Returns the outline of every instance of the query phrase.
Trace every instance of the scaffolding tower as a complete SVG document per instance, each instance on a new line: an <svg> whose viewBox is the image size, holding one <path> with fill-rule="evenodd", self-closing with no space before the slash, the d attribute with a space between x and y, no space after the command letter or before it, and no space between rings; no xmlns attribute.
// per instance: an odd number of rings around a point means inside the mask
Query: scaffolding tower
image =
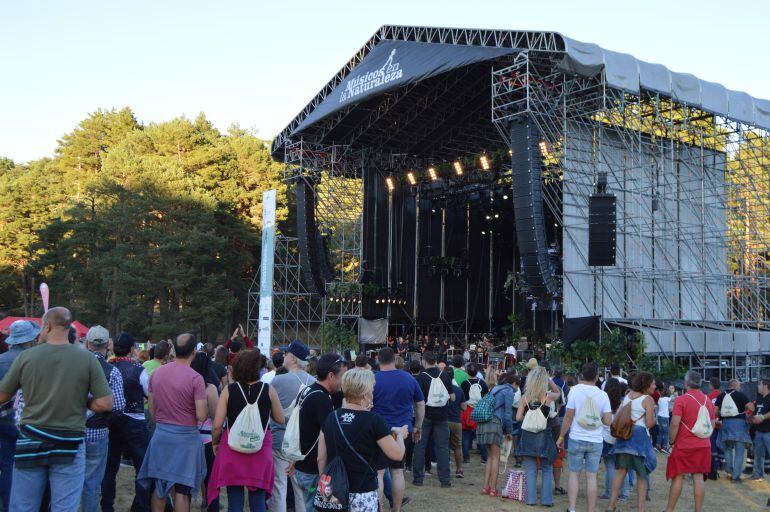
<svg viewBox="0 0 770 512"><path fill-rule="evenodd" d="M760 354L770 346L770 334L765 330L769 311L770 251L770 134L764 129L695 108L684 102L644 89L634 94L609 86L603 72L593 78L566 73L554 67L547 53L521 52L511 66L492 71L492 119L505 141L508 123L522 115L534 119L542 138L540 148L544 163L541 174L544 202L562 228L564 249L563 276L565 318L598 315L606 327L621 325L643 331L650 351L669 356L684 352L695 356L694 367L705 367L707 354ZM609 190L617 196L617 265L611 268L588 266L588 198L593 192L599 173L607 173ZM745 366L760 366L749 360Z"/></svg>
<svg viewBox="0 0 770 512"><path fill-rule="evenodd" d="M362 301L360 290L363 190L362 172L363 162L361 155L344 146L323 146L301 141L286 144L283 177L288 186L290 195L297 180L304 180L313 192L317 230L323 236L333 280L325 282L326 295L322 296L309 292L302 279L302 263L297 238L278 237L275 253L274 297L272 322L274 344L299 339L310 346L325 348L325 325L336 325L357 333ZM250 330L256 329L259 291L257 276L250 292L249 318ZM345 301L331 300L340 286L345 286L346 294ZM351 295L350 290L358 292Z"/></svg>

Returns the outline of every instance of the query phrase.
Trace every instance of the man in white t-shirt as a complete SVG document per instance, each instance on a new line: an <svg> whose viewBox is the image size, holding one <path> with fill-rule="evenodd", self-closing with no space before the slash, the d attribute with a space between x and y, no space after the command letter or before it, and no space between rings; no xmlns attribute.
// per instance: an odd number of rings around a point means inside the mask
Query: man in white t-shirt
<svg viewBox="0 0 770 512"><path fill-rule="evenodd" d="M586 429L573 419L580 418L580 412L590 396L601 417L601 424L611 425L612 413L608 395L596 386L598 375L598 366L594 363L585 363L582 368L580 379L578 384L570 389L560 435L557 442L558 448L564 448L565 435L569 432L568 452L569 476L568 488L569 506L568 512L575 512L579 488L578 477L581 471L586 470L588 503L588 512L595 512L597 496L597 474L601 457L603 444L602 429L601 425L593 429Z"/></svg>
<svg viewBox="0 0 770 512"><path fill-rule="evenodd" d="M270 384L276 375L276 371L283 366L284 362L284 355L282 351L277 351L271 356L271 360L273 368L261 376L260 380L264 383Z"/></svg>
<svg viewBox="0 0 770 512"><path fill-rule="evenodd" d="M603 390L605 389L607 381L613 378L624 384L628 385L627 380L621 376L621 370L619 364L612 364L610 368L610 377L603 382L601 388Z"/></svg>

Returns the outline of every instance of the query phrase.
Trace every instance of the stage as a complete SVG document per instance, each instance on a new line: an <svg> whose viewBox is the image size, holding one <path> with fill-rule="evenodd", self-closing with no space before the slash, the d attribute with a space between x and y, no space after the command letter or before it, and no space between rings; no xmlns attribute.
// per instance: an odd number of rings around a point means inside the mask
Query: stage
<svg viewBox="0 0 770 512"><path fill-rule="evenodd" d="M387 335L431 333L467 343L483 332L504 340L515 317L516 329L555 343L598 336L611 327L643 332L648 352L663 358L686 357L693 367L706 367L711 356L741 355L745 372L767 365L763 354L770 351L768 273L770 234L763 228L770 211L770 103L695 77L553 33L383 26L273 141L272 156L285 164L285 179L296 191L297 232L282 238L276 249L272 324L274 340L299 338L314 344L322 325L330 323L359 331L363 322L385 321Z"/></svg>

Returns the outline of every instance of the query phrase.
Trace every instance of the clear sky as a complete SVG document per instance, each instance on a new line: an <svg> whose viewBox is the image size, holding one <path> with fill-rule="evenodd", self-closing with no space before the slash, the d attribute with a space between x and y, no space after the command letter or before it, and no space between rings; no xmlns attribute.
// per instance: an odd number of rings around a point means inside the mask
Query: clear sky
<svg viewBox="0 0 770 512"><path fill-rule="evenodd" d="M131 106L141 122L163 121L182 115L193 117L202 111L222 130L232 123L257 130L258 135L268 139L278 133L382 24L395 24L558 31L570 37L620 51L760 97L770 99L770 2L726 0L683 1L495 0L456 1L452 0L323 1L287 0L134 0L127 2L80 0L1 0L0 5L0 154L21 162L53 154L57 139L95 109Z"/></svg>

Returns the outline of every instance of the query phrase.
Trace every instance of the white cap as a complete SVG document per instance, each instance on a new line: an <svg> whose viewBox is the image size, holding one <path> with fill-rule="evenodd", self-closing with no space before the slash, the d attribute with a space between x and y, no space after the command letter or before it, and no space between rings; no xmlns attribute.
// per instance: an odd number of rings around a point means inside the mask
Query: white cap
<svg viewBox="0 0 770 512"><path fill-rule="evenodd" d="M109 333L107 329L99 325L97 325L90 328L87 333L86 337L86 341L91 344L96 345L103 345L109 343Z"/></svg>

